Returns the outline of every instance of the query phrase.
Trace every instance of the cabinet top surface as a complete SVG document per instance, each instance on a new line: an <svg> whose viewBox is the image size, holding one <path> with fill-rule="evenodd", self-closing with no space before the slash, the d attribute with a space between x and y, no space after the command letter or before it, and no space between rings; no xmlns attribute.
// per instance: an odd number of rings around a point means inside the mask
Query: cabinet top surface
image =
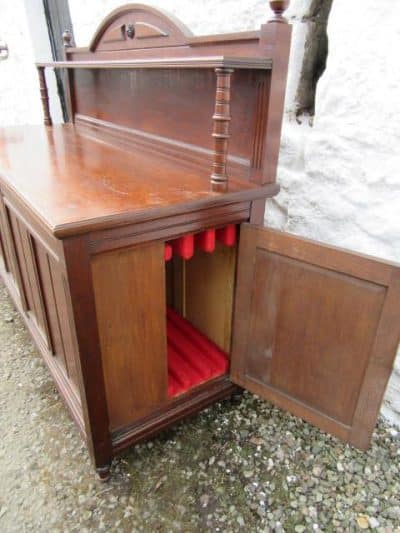
<svg viewBox="0 0 400 533"><path fill-rule="evenodd" d="M188 166L139 148L128 151L83 135L73 125L60 125L51 127L39 126L8 127L0 129L0 183L5 190L10 189L32 210L54 235L60 237L137 221L165 216L172 214L274 195L277 191L276 184L262 187L240 180L230 179L228 192L218 193L210 191L209 174L205 170Z"/></svg>

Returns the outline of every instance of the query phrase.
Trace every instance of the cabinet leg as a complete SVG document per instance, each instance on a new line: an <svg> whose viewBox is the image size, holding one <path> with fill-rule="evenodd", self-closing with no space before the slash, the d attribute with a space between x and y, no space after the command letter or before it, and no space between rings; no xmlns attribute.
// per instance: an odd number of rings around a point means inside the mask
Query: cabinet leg
<svg viewBox="0 0 400 533"><path fill-rule="evenodd" d="M243 389L239 389L239 388L233 393L232 394L230 400L233 405L237 405L241 403L243 395Z"/></svg>
<svg viewBox="0 0 400 533"><path fill-rule="evenodd" d="M111 464L108 464L101 467L97 467L96 469L97 477L99 480L99 481L103 482L103 483L108 481L110 477L110 472Z"/></svg>

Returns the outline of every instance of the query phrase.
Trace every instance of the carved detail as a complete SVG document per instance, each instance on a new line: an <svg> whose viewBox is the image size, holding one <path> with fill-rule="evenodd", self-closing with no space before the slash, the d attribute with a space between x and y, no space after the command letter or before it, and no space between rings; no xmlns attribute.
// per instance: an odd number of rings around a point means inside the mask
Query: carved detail
<svg viewBox="0 0 400 533"><path fill-rule="evenodd" d="M136 31L135 35L137 39L149 38L160 37L168 37L168 33L162 30L158 27L146 22L137 22L135 26Z"/></svg>
<svg viewBox="0 0 400 533"><path fill-rule="evenodd" d="M37 67L39 79L39 83L41 99L44 116L44 124L47 126L51 126L52 124L49 107L49 100L46 82L44 70L44 67Z"/></svg>
<svg viewBox="0 0 400 533"><path fill-rule="evenodd" d="M228 178L226 166L227 165L228 145L230 134L229 129L231 117L230 114L230 91L231 75L234 69L224 68L216 68L217 82L215 105L215 111L213 117L213 124L214 150L213 171L211 175L211 182L212 190L220 192L226 191L228 186Z"/></svg>
<svg viewBox="0 0 400 533"><path fill-rule="evenodd" d="M270 7L274 13L274 17L268 21L270 22L287 23L287 18L283 17L283 13L286 11L289 6L290 2L290 0L270 0L269 3L270 3Z"/></svg>
<svg viewBox="0 0 400 533"><path fill-rule="evenodd" d="M123 24L107 31L104 43L111 43L120 41L124 41L127 39L140 39L160 37L168 37L168 33L162 30L158 27L146 22L138 22L136 23Z"/></svg>
<svg viewBox="0 0 400 533"><path fill-rule="evenodd" d="M133 24L128 24L126 28L126 34L128 38L133 39L135 36L135 28Z"/></svg>
<svg viewBox="0 0 400 533"><path fill-rule="evenodd" d="M62 36L63 44L64 48L67 48L72 47L73 43L73 36L70 30L67 29L63 32Z"/></svg>

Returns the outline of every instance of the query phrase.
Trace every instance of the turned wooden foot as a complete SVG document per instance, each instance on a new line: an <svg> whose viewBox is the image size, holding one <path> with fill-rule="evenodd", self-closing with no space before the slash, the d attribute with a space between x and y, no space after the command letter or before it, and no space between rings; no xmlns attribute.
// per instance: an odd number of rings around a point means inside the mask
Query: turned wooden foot
<svg viewBox="0 0 400 533"><path fill-rule="evenodd" d="M109 464L104 466L96 468L97 478L103 483L108 481L110 477L110 472L111 464Z"/></svg>
<svg viewBox="0 0 400 533"><path fill-rule="evenodd" d="M230 398L231 403L234 405L241 403L243 396L243 390L241 389L239 389L233 393Z"/></svg>

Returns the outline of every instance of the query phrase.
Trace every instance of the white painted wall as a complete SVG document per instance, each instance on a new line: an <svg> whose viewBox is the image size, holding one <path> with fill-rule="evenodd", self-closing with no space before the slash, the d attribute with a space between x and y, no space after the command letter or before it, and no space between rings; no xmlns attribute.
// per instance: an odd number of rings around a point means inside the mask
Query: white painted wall
<svg viewBox="0 0 400 533"><path fill-rule="evenodd" d="M301 18L312 0L292 0L289 16L294 26L294 36L291 56L284 128L278 177L283 191L269 203L265 220L272 226L304 236L400 262L400 157L398 145L400 137L400 113L398 53L400 46L400 2L381 0L378 10L375 1L351 2L347 0L334 0L329 26L330 49L327 69L319 84L314 127L310 127L306 118L300 126L293 118L294 100L301 64L307 25ZM35 69L32 65L34 56L38 57L37 39L47 35L37 0L25 0L30 19L37 17L35 50L30 41L24 0L0 0L0 37L8 41L11 53L10 59L0 63L0 124L42 122L42 117ZM182 20L195 34L201 34L258 28L270 15L266 0L249 0L245 3L234 0L152 0L152 5L168 10ZM99 22L107 13L121 4L124 0L69 0L76 41L78 45L87 45ZM400 424L400 359L386 393L383 414Z"/></svg>
<svg viewBox="0 0 400 533"><path fill-rule="evenodd" d="M34 65L35 61L42 59L51 59L51 53L43 7L41 0L0 0L0 38L7 43L9 50L9 58L0 62L0 126L24 124L38 124L43 122L38 80L36 69ZM52 116L56 122L61 122L61 111L56 88L54 74L48 75L49 91L52 103L51 108Z"/></svg>

